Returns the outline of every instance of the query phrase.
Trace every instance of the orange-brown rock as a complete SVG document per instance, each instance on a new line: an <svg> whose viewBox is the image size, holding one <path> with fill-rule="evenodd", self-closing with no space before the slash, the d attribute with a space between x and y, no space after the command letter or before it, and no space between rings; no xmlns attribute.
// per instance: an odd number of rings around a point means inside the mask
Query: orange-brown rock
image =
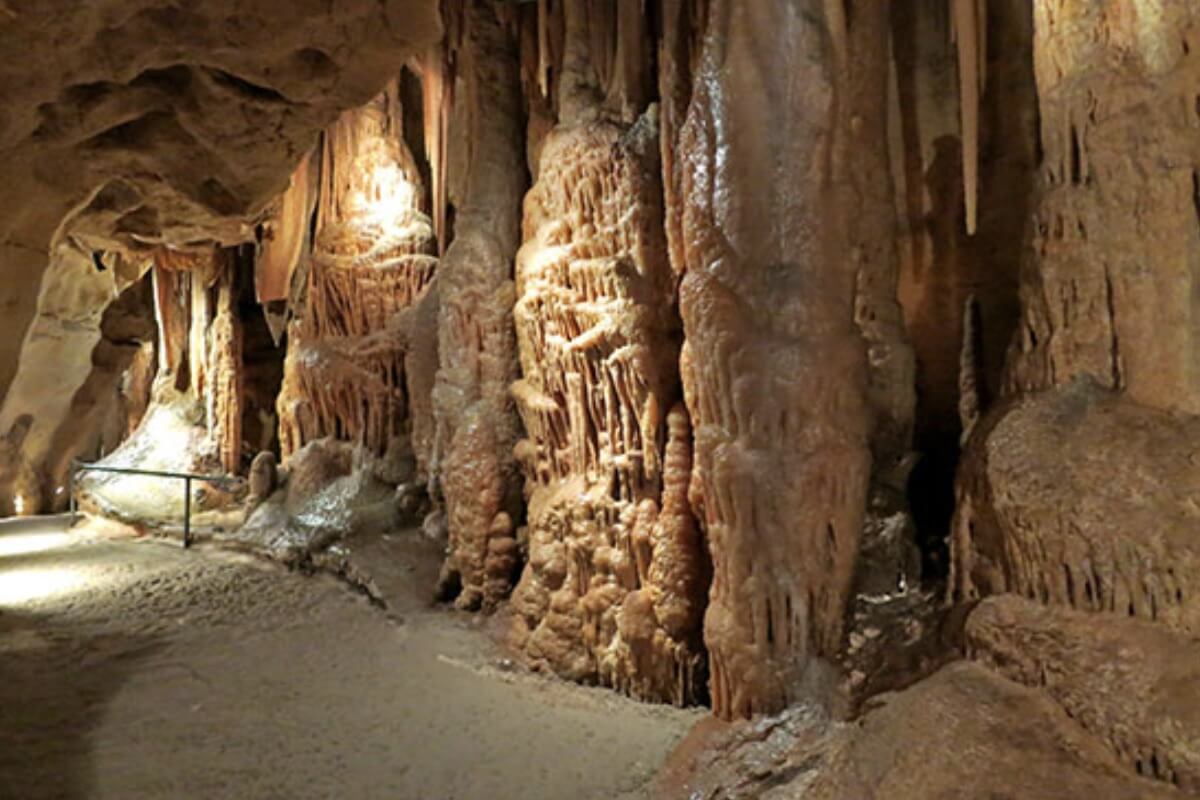
<svg viewBox="0 0 1200 800"><path fill-rule="evenodd" d="M310 441L330 436L359 443L380 457L394 438L406 434L407 412L405 370L406 339L403 332L392 326L394 317L417 302L432 279L437 260L432 254L434 242L430 219L422 210L424 189L414 159L403 138L400 99L395 84L364 108L346 112L325 134L321 154L320 192L313 249L302 306L290 326L284 382L277 403L284 460Z"/></svg>
<svg viewBox="0 0 1200 800"><path fill-rule="evenodd" d="M966 620L967 653L1012 680L1045 691L1081 726L1108 745L1116 757L1134 772L1175 785L1193 794L1200 790L1200 755L1194 746L1200 739L1200 700L1194 691L1200 676L1200 641L1140 619L1100 619L1096 615L1063 607L1044 606L1010 594L984 600Z"/></svg>
<svg viewBox="0 0 1200 800"><path fill-rule="evenodd" d="M706 529L713 562L713 582L705 624L715 712L726 717L776 711L807 694L805 676L837 651L862 528L874 437L890 453L903 454L912 396L888 381L907 373L889 280L896 267L888 236L893 221L885 174L862 171L861 163L886 164L884 139L868 132L879 116L878 93L886 82L887 8L877 3L737 3L716 1L708 6L708 24L680 149L683 166L683 243L686 266L680 304L686 330L682 373L697 446L690 498ZM867 345L877 361L868 369Z"/></svg>
<svg viewBox="0 0 1200 800"><path fill-rule="evenodd" d="M537 181L525 200L524 243L518 256L516 322L523 377L512 389L529 437L517 446L527 480L529 559L513 598L517 643L530 660L575 680L596 681L644 698L681 704L695 701L703 692L703 657L699 642L700 602L706 577L700 539L682 497L690 469L690 424L680 404L676 363L680 324L674 310L675 283L666 254L656 114L625 118L631 88L610 89L622 80L593 66L605 53L592 50L591 26L605 24L599 5L573 0L565 4L565 36L559 97L560 121L541 144ZM617 16L637 12L631 4L620 4ZM638 45L619 36L617 51Z"/></svg>
<svg viewBox="0 0 1200 800"><path fill-rule="evenodd" d="M438 369L433 391L439 486L446 508L450 544L441 583L460 587L457 602L461 607L492 609L509 594L519 565L515 524L522 516L521 473L512 450L521 436L520 422L508 390L519 375L513 309L516 296L512 265L520 242L521 199L528 183L522 164L523 118L517 40L498 15L500 7L484 0L467 0L461 6L462 41L451 44L458 74L459 129L452 125L449 133L458 140L475 143L450 179L463 185L456 207L455 234L439 268Z"/></svg>
<svg viewBox="0 0 1200 800"><path fill-rule="evenodd" d="M778 715L726 726L709 720L698 726L680 746L657 781L655 796L670 800L701 797L735 800L861 800L867 798L918 800L961 798L1103 798L1107 800L1142 800L1183 797L1174 787L1139 776L1128 769L1043 693L1005 679L977 664L957 661L907 690L879 696L861 718L851 723L831 722L809 707L798 706Z"/></svg>
<svg viewBox="0 0 1200 800"><path fill-rule="evenodd" d="M1022 399L981 422L965 455L959 479L959 502L951 546L953 559L952 592L963 599L1010 592L1042 603L1156 621L1194 636L1200 629L1200 541L1195 534L1199 513L1192 498L1200 491L1200 473L1194 454L1200 444L1200 418L1140 406L1085 379L1060 389Z"/></svg>
<svg viewBox="0 0 1200 800"><path fill-rule="evenodd" d="M1023 265L1021 280L1022 317L1009 362L1007 381L1012 390L1029 392L1065 384L1086 375L1146 406L1200 412L1200 373L1195 369L1196 333L1195 254L1200 248L1195 199L1200 156L1195 149L1197 114L1193 85L1200 74L1199 9L1191 3L1134 5L1116 0L1082 4L1061 0L1036 3L1034 51L1043 153L1033 231L1033 257Z"/></svg>

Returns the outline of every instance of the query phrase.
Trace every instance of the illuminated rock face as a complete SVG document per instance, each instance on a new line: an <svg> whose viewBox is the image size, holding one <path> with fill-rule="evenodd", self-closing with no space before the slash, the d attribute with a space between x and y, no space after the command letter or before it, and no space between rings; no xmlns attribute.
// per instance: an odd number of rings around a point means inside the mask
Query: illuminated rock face
<svg viewBox="0 0 1200 800"><path fill-rule="evenodd" d="M464 609L505 612L513 647L533 667L658 702L711 704L722 719L839 704L843 690L905 682L928 644L937 664L962 656L962 618L968 658L893 696L855 727L822 721L819 752L794 748L812 797L983 795L1016 786L1047 795L1062 772L1076 794L1156 797L1153 779L1200 791L1191 694L1200 611L1197 324L1197 11L1165 0L904 0L546 0L536 3L447 0L440 44L431 3L212 3L193 11L142 3L0 0L0 52L29 49L31 63L0 62L0 88L19 87L0 109L0 258L15 280L0 282L0 303L17 302L0 341L0 515L58 506L72 458L107 450L123 466L246 473L259 537L291 548L289 526L309 516L331 533L304 539L305 553L354 530L358 502L382 530L433 504L425 529L447 538L440 593ZM924 543L949 570L948 618L928 627L941 583L889 607L877 672L866 685L831 666L850 663L862 606L887 605L917 580L908 504L915 451L938 468L950 501ZM92 493L110 509L178 514L181 498L115 482ZM252 353L269 350L261 313L287 344L271 380L250 377ZM284 469L275 475L268 407L276 408ZM59 39L82 44L49 63L45 51ZM19 371L10 358L27 325Z"/></svg>
<svg viewBox="0 0 1200 800"><path fill-rule="evenodd" d="M102 370L116 367L115 354L100 338L98 325L106 305L145 271L137 266L160 244L192 248L247 241L303 152L342 109L367 102L415 49L438 38L437 4L424 0L337 3L337 24L331 24L328 3L263 0L174 5L140 0L103 0L85 5L53 1L0 6L0 94L5 98L0 116L0 332L0 428L26 413L34 416L25 451L28 464L51 495L61 488L69 455L93 456L116 443L90 428L100 406L76 406L90 432L71 436L62 426L74 397L86 405ZM94 267L92 253L102 251L129 256L101 271ZM144 379L148 356L137 356Z"/></svg>
<svg viewBox="0 0 1200 800"><path fill-rule="evenodd" d="M428 216L421 212L423 187L413 159L402 137L402 112L394 87L364 108L347 112L325 135L321 152L321 186L311 264L307 268L307 286L297 322L291 323L283 389L278 400L281 448L285 459L308 442L330 436L359 443L379 456L396 440L406 436L405 336L391 325L395 316L418 300L432 279L436 262L433 232Z"/></svg>
<svg viewBox="0 0 1200 800"><path fill-rule="evenodd" d="M1016 399L1002 404L978 427L960 472L954 538L954 590L960 598L1010 591L1043 603L1156 620L1189 632L1195 632L1193 514L1186 488L1194 483L1191 455L1198 401L1194 334L1196 253L1200 250L1195 201L1194 97L1180 89L1200 68L1190 46L1196 14L1188 5L1047 3L1035 7L1034 49L1043 151L1031 253L1021 273L1022 318L1007 361L1006 390Z"/></svg>
<svg viewBox="0 0 1200 800"><path fill-rule="evenodd" d="M654 125L644 119L639 130L603 123L556 129L545 143L539 181L526 201L526 242L518 258L518 300L515 312L524 378L513 388L529 437L519 449L527 474L529 498L529 562L513 601L525 630L522 645L530 656L575 679L593 678L643 697L688 703L702 690L697 634L706 559L685 496L691 464L691 431L687 413L679 404L674 359L679 335L671 313L673 284L663 244Z"/></svg>
<svg viewBox="0 0 1200 800"><path fill-rule="evenodd" d="M704 691L699 628L707 566L698 531L685 498L691 463L691 428L680 399L677 369L679 322L674 310L674 279L667 256L663 219L657 124L649 113L630 125L606 121L598 105L589 104L598 78L586 63L588 25L584 3L567 4L561 123L542 141L535 185L525 200L525 242L518 256L516 322L523 378L512 389L529 437L517 447L527 479L529 560L513 599L518 644L530 659L572 679L597 681L637 696L681 704L695 701Z"/></svg>

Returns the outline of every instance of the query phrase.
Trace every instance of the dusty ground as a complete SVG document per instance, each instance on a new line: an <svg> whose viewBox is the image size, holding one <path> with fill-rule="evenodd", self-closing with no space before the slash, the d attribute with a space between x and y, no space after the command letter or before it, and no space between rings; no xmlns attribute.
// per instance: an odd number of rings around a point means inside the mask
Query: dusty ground
<svg viewBox="0 0 1200 800"><path fill-rule="evenodd" d="M92 527L65 536L59 523L0 523L0 798L239 798L372 798L432 800L646 797L644 783L698 714L635 704L608 692L571 686L514 671L470 618L424 607L414 589L405 600L403 574L424 580L424 562L411 551L385 579L393 606L386 614L330 578L300 576L259 560L203 548L186 552L163 542L115 538Z"/></svg>

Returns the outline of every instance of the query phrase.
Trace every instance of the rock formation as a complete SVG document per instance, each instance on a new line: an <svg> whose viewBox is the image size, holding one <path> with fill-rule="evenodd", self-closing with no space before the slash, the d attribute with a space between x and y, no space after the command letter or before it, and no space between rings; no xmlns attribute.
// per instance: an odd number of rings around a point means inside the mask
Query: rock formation
<svg viewBox="0 0 1200 800"><path fill-rule="evenodd" d="M461 4L458 21L461 34L452 51L458 74L455 121L462 120L462 129L451 125L449 135L474 143L465 163L450 163L450 179L462 187L456 198L455 232L439 269L439 303L437 326L439 367L432 392L436 430L439 487L446 505L450 551L441 577L444 587L458 586L460 607L492 609L509 595L519 564L515 529L523 514L521 474L513 452L522 430L508 388L519 377L513 314L515 296L513 265L520 238L520 200L527 182L522 149L523 123L518 40L494 4L473 0Z"/></svg>
<svg viewBox="0 0 1200 800"><path fill-rule="evenodd" d="M356 544L417 524L445 550L436 594L461 609L491 613L515 659L534 669L661 703L710 703L715 717L684 747L677 789L730 797L1168 796L1200 792L1194 683L1200 588L1196 273L1200 264L1197 4L1162 0L791 0L343 0L333 3L0 0L0 310L0 516L64 508L74 460L223 475L187 499L221 511L225 537L300 565L346 571ZM140 521L177 522L185 503L179 487L91 474L78 485L88 509Z"/></svg>
<svg viewBox="0 0 1200 800"><path fill-rule="evenodd" d="M332 10L321 3L292 4L284 14L272 0L209 4L196 8L153 2L115 0L84 6L56 2L20 3L0 14L0 49L9 54L0 70L5 102L0 122L0 258L7 276L0 286L5 335L0 338L0 387L6 424L25 412L35 416L29 444L32 469L61 459L45 451L73 394L88 378L99 315L130 278L121 266L100 270L93 251L141 253L141 262L159 242L177 246L244 241L314 136L342 109L366 101L416 47L436 38L438 27L434 3L396 0L339 4L337 25L325 24ZM14 384L19 362L26 375ZM53 376L37 375L53 364Z"/></svg>
<svg viewBox="0 0 1200 800"><path fill-rule="evenodd" d="M613 20L599 3L565 2L559 20L539 17L538 25L562 24L562 50L554 70L559 122L541 141L535 184L524 202L524 243L517 257L517 303L514 311L523 377L512 389L529 437L517 446L527 478L529 560L513 599L518 644L529 658L573 679L597 681L641 697L686 704L704 693L699 627L706 563L696 525L684 498L691 466L691 431L688 414L679 402L678 353L679 321L674 311L675 282L665 248L657 119L636 103L640 88L619 65L628 48L648 47L636 4L617 3Z"/></svg>
<svg viewBox="0 0 1200 800"><path fill-rule="evenodd" d="M1200 790L1200 756L1193 746L1200 734L1200 706L1192 690L1198 677L1200 642L1141 620L1112 620L1098 627L1092 614L1058 607L1047 607L1011 595L986 599L970 616L966 629L968 653L1015 681L1047 692L1072 719L1107 743L1115 756L1139 774L1162 780L1194 793Z"/></svg>
<svg viewBox="0 0 1200 800"><path fill-rule="evenodd" d="M288 355L278 404L281 449L285 459L310 441L332 436L359 443L381 456L393 440L405 435L404 423L407 415L404 336L390 326L397 313L415 304L432 279L436 263L432 226L423 211L423 186L415 163L402 136L403 112L395 83L364 108L346 112L325 134L321 149L320 187L311 264L306 266L307 282L297 318L289 325Z"/></svg>
<svg viewBox="0 0 1200 800"><path fill-rule="evenodd" d="M777 710L799 697L818 659L837 653L857 553L871 468L871 441L877 425L895 428L890 452L905 444L906 388L871 392L869 375L896 377L889 304L881 301L894 264L887 233L891 225L885 146L863 114L880 121L877 94L886 76L886 8L855 2L852 15L838 4L807 3L781 11L771 3L713 3L679 153L683 161L683 233L686 267L680 301L686 332L682 373L696 433L696 463L690 496L709 537L714 573L704 631L711 658L713 703L718 714L736 716ZM868 371L865 339L872 339L873 367ZM727 119L746 120L736 133L724 126ZM877 169L860 172L861 152ZM857 302L862 330L851 312Z"/></svg>

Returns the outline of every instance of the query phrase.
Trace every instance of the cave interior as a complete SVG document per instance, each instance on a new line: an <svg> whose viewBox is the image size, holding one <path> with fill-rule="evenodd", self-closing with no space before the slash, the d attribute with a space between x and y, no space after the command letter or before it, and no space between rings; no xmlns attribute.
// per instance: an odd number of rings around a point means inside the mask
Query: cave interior
<svg viewBox="0 0 1200 800"><path fill-rule="evenodd" d="M33 670L21 637L55 618L16 589L30 530L69 540L194 544L189 560L237 553L282 566L277 579L331 574L382 615L401 606L434 625L468 625L513 675L687 713L630 798L1200 797L1200 96L1200 4L1189 0L214 0L0 0L0 465L0 670ZM15 787L13 797L106 797L97 784L46 794ZM18 759L0 760L0 786L22 787ZM122 796L184 796L134 781ZM380 797L451 797L434 784ZM17 713L0 733L18 740L29 728ZM67 564L83 550L63 546L45 557ZM214 724L197 718L195 736L221 740ZM235 780L221 796L261 796ZM563 797L561 785L512 796ZM26 701L0 692L0 712Z"/></svg>

